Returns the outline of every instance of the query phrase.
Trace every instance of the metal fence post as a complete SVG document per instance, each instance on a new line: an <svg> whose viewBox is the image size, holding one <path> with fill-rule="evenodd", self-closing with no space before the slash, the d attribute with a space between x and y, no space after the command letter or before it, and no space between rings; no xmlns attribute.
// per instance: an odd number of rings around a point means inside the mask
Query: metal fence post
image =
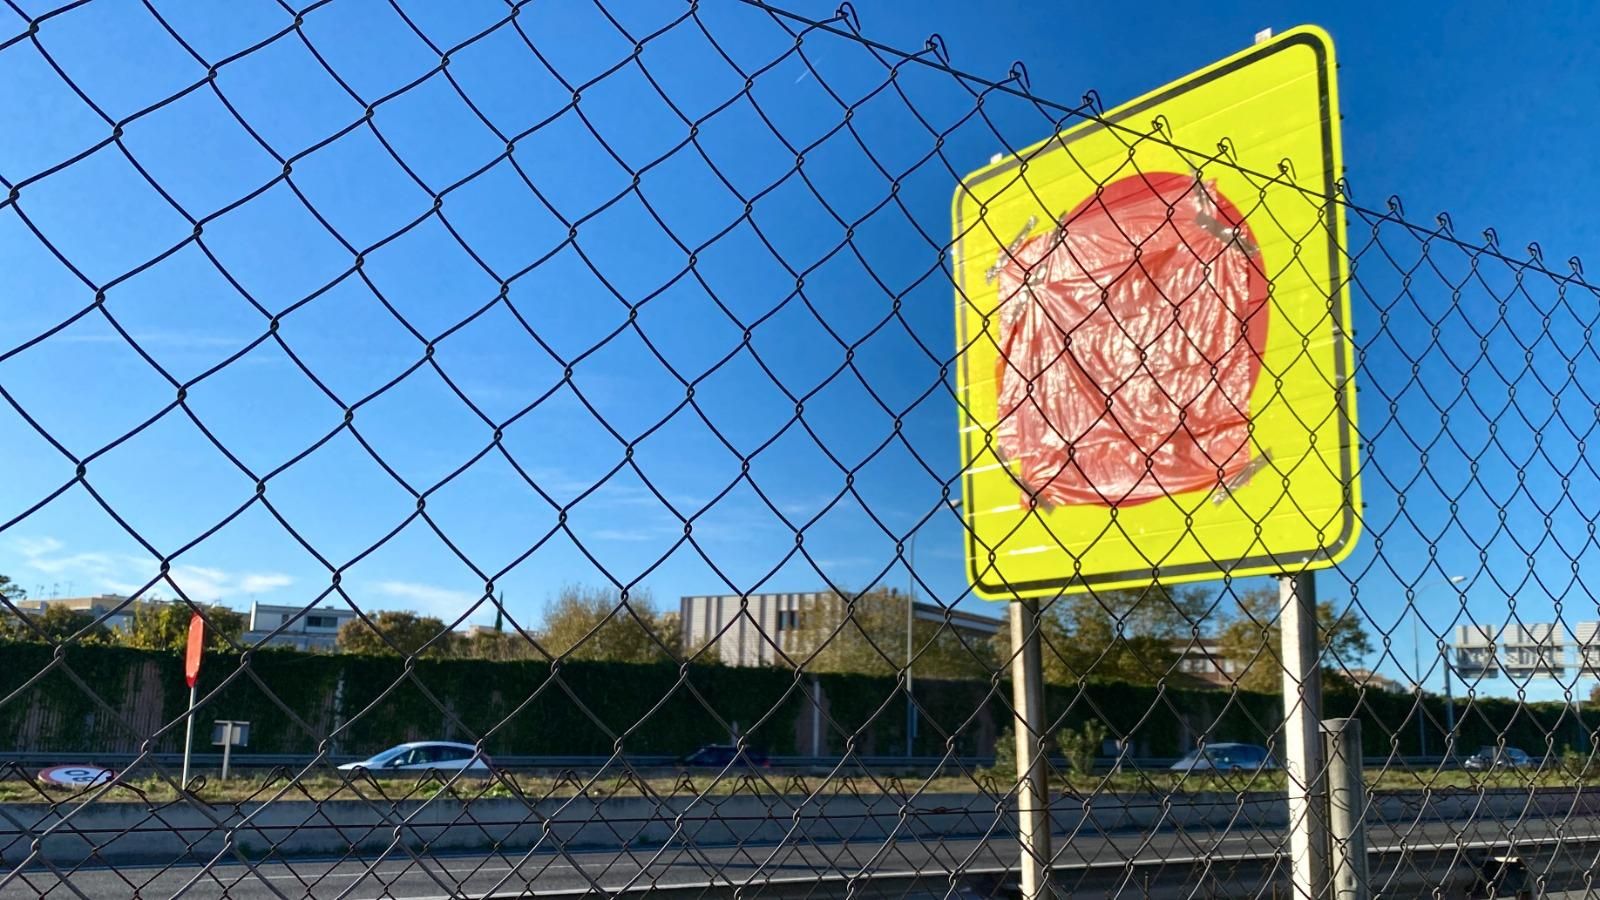
<svg viewBox="0 0 1600 900"><path fill-rule="evenodd" d="M231 759L231 749L234 738L234 724L231 720L223 724L223 748L222 767L220 777L220 781L228 781Z"/></svg>
<svg viewBox="0 0 1600 900"><path fill-rule="evenodd" d="M1325 894L1327 882L1327 828L1320 724L1322 705L1321 674L1318 645L1314 575L1310 571L1280 577L1279 588L1285 743L1285 761L1292 881L1295 897L1305 900L1320 900Z"/></svg>
<svg viewBox="0 0 1600 900"><path fill-rule="evenodd" d="M1039 601L1022 600L1010 603L1010 623L1013 653L1012 678L1018 788L1018 831L1021 853L1021 895L1024 900L1036 900L1047 895L1051 852L1047 761L1043 749L1045 720L1041 640L1039 629Z"/></svg>
<svg viewBox="0 0 1600 900"><path fill-rule="evenodd" d="M1329 801L1330 867L1334 900L1369 900L1371 895L1364 821L1366 804L1360 719L1355 718L1335 718L1322 722L1327 763L1326 781Z"/></svg>

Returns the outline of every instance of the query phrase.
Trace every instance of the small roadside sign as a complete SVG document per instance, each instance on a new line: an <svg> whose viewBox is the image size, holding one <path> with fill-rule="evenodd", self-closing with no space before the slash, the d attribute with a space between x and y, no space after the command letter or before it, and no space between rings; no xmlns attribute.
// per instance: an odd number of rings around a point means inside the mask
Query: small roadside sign
<svg viewBox="0 0 1600 900"><path fill-rule="evenodd" d="M53 785L80 788L98 785L110 782L114 777L114 771L91 765L60 765L47 768L38 773L38 779L42 782Z"/></svg>
<svg viewBox="0 0 1600 900"><path fill-rule="evenodd" d="M1333 565L1353 550L1359 531L1358 439L1344 210L1335 200L1342 171L1333 43L1322 30L1303 26L1270 39L970 174L956 190L953 206L961 457L969 578L979 596L1001 601L1062 593L1302 571Z"/></svg>

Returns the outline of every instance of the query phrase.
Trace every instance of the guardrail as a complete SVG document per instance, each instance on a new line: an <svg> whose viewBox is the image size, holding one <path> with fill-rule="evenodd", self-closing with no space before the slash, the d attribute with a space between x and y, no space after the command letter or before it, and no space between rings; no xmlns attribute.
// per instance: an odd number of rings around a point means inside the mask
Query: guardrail
<svg viewBox="0 0 1600 900"><path fill-rule="evenodd" d="M876 772L929 771L943 767L955 771L987 768L993 765L993 757L850 757L785 757L768 757L768 768L782 770L828 770L857 768ZM623 759L603 756L527 756L491 754L495 767L510 770L599 770L608 766L625 765L631 771L653 768L681 768L684 757L665 755L629 755ZM71 764L92 764L119 771L141 761L167 766L181 764L182 753L100 753L85 751L80 753L57 752L0 752L0 764L13 763L26 767ZM230 767L247 769L302 768L319 762L333 766L369 759L370 754L342 754L319 757L314 754L263 754L233 753L230 758ZM192 760L196 767L220 766L222 753L193 753ZM1138 761L1124 765L1158 765L1161 761ZM1112 761L1106 760L1103 766L1109 770Z"/></svg>
<svg viewBox="0 0 1600 900"><path fill-rule="evenodd" d="M878 772L932 772L941 768L952 773L992 768L995 758L982 756L942 757L866 756L849 757L769 756L767 768L777 770L808 771L858 768ZM560 756L491 754L497 768L515 771L585 771L625 764L631 771L643 768L682 768L683 757L667 755L629 755L624 758L587 755ZM70 764L92 764L121 771L140 759L165 766L181 764L180 753L100 753L86 751L77 753L57 752L0 752L0 764L15 763L25 767ZM1447 761L1440 757L1398 757L1368 756L1364 761L1365 768L1398 771L1432 771L1460 768L1463 756ZM229 765L241 769L302 768L319 761L315 754L262 754L234 753ZM1165 769L1177 762L1177 757L1132 757L1124 759L1101 758L1096 761L1096 772L1108 772L1118 768L1145 771ZM323 763L334 766L368 759L371 754L339 754L320 757ZM200 767L220 767L222 753L193 753L193 763ZM1065 758L1056 755L1051 762L1064 769Z"/></svg>

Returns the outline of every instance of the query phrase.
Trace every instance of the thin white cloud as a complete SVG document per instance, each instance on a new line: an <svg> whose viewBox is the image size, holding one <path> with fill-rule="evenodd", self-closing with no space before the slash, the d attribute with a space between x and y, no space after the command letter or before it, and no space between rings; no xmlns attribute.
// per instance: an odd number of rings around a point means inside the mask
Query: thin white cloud
<svg viewBox="0 0 1600 900"><path fill-rule="evenodd" d="M217 569L187 565L176 565L170 571L169 578L180 592L190 600L196 602L214 602L222 599L227 592L229 579L226 573Z"/></svg>
<svg viewBox="0 0 1600 900"><path fill-rule="evenodd" d="M26 557L32 558L52 554L62 549L64 545L57 539L50 537L16 537L11 540L13 548Z"/></svg>
<svg viewBox="0 0 1600 900"><path fill-rule="evenodd" d="M57 586L64 586L68 593L106 592L126 595L136 592L159 573L159 563L148 557L129 554L91 551L71 552L63 541L49 536L12 538L8 546L21 556L25 568L50 576ZM169 573L171 580L184 595L195 602L213 602L240 599L239 595L267 593L289 586L295 580L287 574L274 572L235 573L218 567L181 563L173 566ZM165 592L158 582L152 590L157 593Z"/></svg>
<svg viewBox="0 0 1600 900"><path fill-rule="evenodd" d="M242 576L239 580L239 589L248 594L264 593L288 586L293 583L294 579L281 573L250 573Z"/></svg>
<svg viewBox="0 0 1600 900"><path fill-rule="evenodd" d="M374 586L378 593L408 603L405 610L430 615L452 621L481 599L481 595L416 582L396 581L383 581ZM475 616L480 615L488 608L487 604L475 612Z"/></svg>

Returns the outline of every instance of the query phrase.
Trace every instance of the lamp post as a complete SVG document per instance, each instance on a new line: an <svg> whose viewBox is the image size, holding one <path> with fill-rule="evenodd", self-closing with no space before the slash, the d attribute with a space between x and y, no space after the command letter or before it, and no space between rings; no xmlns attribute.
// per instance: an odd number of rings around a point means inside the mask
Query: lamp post
<svg viewBox="0 0 1600 900"><path fill-rule="evenodd" d="M913 685L912 665L915 651L914 632L916 592L915 552L917 531L913 529L907 543L908 588L906 607L905 639L906 661L904 679L907 701L906 724L906 755L908 759L914 756L914 744L917 730L918 718L912 689ZM952 510L958 510L959 502L954 499L947 499L944 504Z"/></svg>
<svg viewBox="0 0 1600 900"><path fill-rule="evenodd" d="M906 607L905 643L906 659L904 678L907 702L906 713L906 755L908 760L913 757L917 723L916 703L914 699L912 665L914 657L914 629L916 592L915 549L917 533L913 531L909 538L907 563L908 567L908 587Z"/></svg>
<svg viewBox="0 0 1600 900"><path fill-rule="evenodd" d="M1423 703L1424 692L1422 683L1423 675L1420 664L1420 642L1418 636L1418 623L1420 612L1415 605L1429 590L1458 584L1466 579L1466 575L1452 575L1443 581L1428 585L1416 593L1413 608L1413 631L1415 679L1419 707ZM1455 728L1451 674L1452 665L1449 659L1448 645L1441 641L1439 651L1443 670L1446 724L1446 752L1449 752ZM1419 754L1426 755L1426 717L1419 708L1418 720L1419 724Z"/></svg>

